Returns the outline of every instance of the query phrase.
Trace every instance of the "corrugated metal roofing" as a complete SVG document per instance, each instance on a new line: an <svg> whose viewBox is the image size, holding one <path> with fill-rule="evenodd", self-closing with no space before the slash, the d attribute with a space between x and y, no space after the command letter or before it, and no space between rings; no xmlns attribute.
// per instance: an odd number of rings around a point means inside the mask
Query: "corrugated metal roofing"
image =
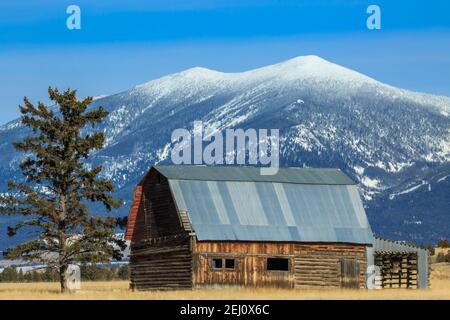
<svg viewBox="0 0 450 320"><path fill-rule="evenodd" d="M412 246L398 242L375 237L374 240L374 249L375 251L386 252L411 252L416 253L420 251L421 250L426 251L426 249L422 249L418 247Z"/></svg>
<svg viewBox="0 0 450 320"><path fill-rule="evenodd" d="M155 169L169 179L184 180L221 181L237 181L268 182L290 183L303 184L338 185L354 185L355 183L339 169L324 169L302 168L279 168L278 173L274 175L261 175L260 168L255 167L227 166L207 166L185 165L178 165L176 166L155 166Z"/></svg>
<svg viewBox="0 0 450 320"><path fill-rule="evenodd" d="M340 242L370 244L373 240L371 231L356 185L319 184L317 179L308 173L301 183L292 177L285 176L277 179L287 183L260 181L237 180L242 172L248 173L250 171L236 168L238 172L227 170L233 177L227 181L214 178L198 171L188 177L191 179L179 179L179 171L167 169L160 170L156 168L163 174L168 172L169 183L178 208L187 211L192 225L199 240L279 241L320 242ZM302 176L303 169L291 170L297 178ZM314 170L320 177L325 171ZM343 173L336 174L336 171L330 171L338 177ZM308 185L304 181L313 181ZM245 179L254 173L250 172ZM194 180L194 176L202 179Z"/></svg>

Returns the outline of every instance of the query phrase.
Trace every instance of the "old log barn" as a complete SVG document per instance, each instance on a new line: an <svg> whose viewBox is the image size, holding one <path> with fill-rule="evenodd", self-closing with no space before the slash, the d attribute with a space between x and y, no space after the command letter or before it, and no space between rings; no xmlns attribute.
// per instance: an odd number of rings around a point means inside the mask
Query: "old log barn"
<svg viewBox="0 0 450 320"><path fill-rule="evenodd" d="M356 186L353 181L338 169L281 168L276 175L261 175L259 168L243 167L182 166L153 166L136 188L129 216L126 237L131 243L131 288L140 290L189 289L207 287L269 287L292 288L321 287L346 288L427 287L427 255L416 248L374 238ZM368 265L377 265L379 272L375 274L367 273ZM419 275L417 265L425 265L423 272ZM366 281L373 274L374 282Z"/></svg>

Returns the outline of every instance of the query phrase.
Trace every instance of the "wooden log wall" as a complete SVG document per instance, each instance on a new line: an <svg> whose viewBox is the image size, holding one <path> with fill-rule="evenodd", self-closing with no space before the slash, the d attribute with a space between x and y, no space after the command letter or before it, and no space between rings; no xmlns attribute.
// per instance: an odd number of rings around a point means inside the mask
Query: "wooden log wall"
<svg viewBox="0 0 450 320"><path fill-rule="evenodd" d="M192 289L192 260L190 236L184 233L181 234L151 239L137 243L132 242L130 259L131 279L131 288L137 290L156 290L179 289Z"/></svg>
<svg viewBox="0 0 450 320"><path fill-rule="evenodd" d="M339 288L346 287L346 282L350 283L357 282L356 287L362 288L366 288L366 273L367 263L365 245L351 244L328 243L324 244L302 244L295 245L295 288L316 287ZM358 267L358 275L357 279L346 279L342 272L342 263L343 259L353 259ZM348 287L355 287L351 283Z"/></svg>
<svg viewBox="0 0 450 320"><path fill-rule="evenodd" d="M356 283L356 287L365 288L366 282L366 254L364 245L344 244L269 243L259 242L218 242L202 241L194 244L193 251L193 277L194 287L206 287L219 285L265 287L294 288L326 287L337 288L345 286L345 280L342 273L342 263L345 259L354 261L357 268L356 279L352 279L349 283ZM289 258L289 271L267 271L267 258ZM236 265L235 270L213 270L211 263L214 258L235 259Z"/></svg>
<svg viewBox="0 0 450 320"><path fill-rule="evenodd" d="M417 264L418 258L416 253L401 253L377 252L375 256L375 264L380 268L381 274L375 280L376 287L385 289L386 288L404 288L415 289L417 288L418 270Z"/></svg>
<svg viewBox="0 0 450 320"><path fill-rule="evenodd" d="M181 219L177 212L167 179L154 170L136 188L130 215L132 219L127 227L127 235L131 240L131 251L130 258L131 280L131 289L142 290L192 289L192 254L191 237L186 227L187 223Z"/></svg>
<svg viewBox="0 0 450 320"><path fill-rule="evenodd" d="M143 183L135 191L134 201L137 202L132 204L132 210L138 212L134 215L130 214L132 218L127 227L127 233L133 242L138 242L143 240L181 233L185 230L177 212L167 179L155 171L152 171Z"/></svg>
<svg viewBox="0 0 450 320"><path fill-rule="evenodd" d="M194 283L195 287L234 286L266 287L293 288L294 280L293 266L294 250L294 244L290 243L259 243L237 242L199 242L194 245L193 259L194 263L193 267ZM290 271L268 271L266 265L268 257L289 258ZM235 259L235 267L232 271L225 268L215 271L212 267L212 259L216 258L231 259Z"/></svg>

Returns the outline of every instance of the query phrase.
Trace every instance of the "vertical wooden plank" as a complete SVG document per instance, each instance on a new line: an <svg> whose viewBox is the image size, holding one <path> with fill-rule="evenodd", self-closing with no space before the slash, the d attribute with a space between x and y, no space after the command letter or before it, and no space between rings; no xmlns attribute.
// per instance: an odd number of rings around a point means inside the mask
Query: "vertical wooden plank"
<svg viewBox="0 0 450 320"><path fill-rule="evenodd" d="M341 271L342 287L345 288L352 288L356 289L359 288L359 267L358 263L356 259L342 258L341 261Z"/></svg>

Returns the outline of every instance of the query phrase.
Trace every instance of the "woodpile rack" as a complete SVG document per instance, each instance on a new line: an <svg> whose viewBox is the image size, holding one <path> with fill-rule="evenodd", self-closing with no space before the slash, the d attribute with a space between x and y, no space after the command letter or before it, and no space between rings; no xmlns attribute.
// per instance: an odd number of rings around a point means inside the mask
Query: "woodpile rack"
<svg viewBox="0 0 450 320"><path fill-rule="evenodd" d="M417 272L418 268L417 263L418 260L417 253L407 252L388 252L384 251L380 252L379 251L375 253L375 265L379 268L380 272L375 278L375 289L396 288L400 288L417 289L417 284L418 276Z"/></svg>

